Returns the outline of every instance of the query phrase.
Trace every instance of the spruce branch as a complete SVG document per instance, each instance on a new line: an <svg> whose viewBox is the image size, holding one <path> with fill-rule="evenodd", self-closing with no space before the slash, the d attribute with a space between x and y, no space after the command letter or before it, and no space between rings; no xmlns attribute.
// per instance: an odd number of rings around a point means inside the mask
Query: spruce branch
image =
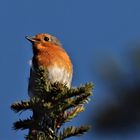
<svg viewBox="0 0 140 140"><path fill-rule="evenodd" d="M57 122L57 128L59 128L65 123L70 121L79 114L79 113L84 111L84 106L82 105L78 105L80 106L74 107L73 108L69 110L64 112L65 113L61 113L58 117Z"/></svg>
<svg viewBox="0 0 140 140"><path fill-rule="evenodd" d="M66 128L64 128L63 131L64 132L60 132L58 138L58 140L63 140L72 136L79 136L83 134L89 130L90 128L90 126L85 126L77 127L71 126Z"/></svg>
<svg viewBox="0 0 140 140"><path fill-rule="evenodd" d="M84 106L83 105L79 105L79 106L73 108L69 111L65 111L64 114L64 123L67 122L68 122L79 114L79 113L84 111Z"/></svg>
<svg viewBox="0 0 140 140"><path fill-rule="evenodd" d="M21 111L29 110L32 112L32 116L27 119L23 120L21 120L21 119L13 124L13 128L16 130L21 129L21 130L26 129L30 130L29 131L28 135L26 136L26 140L63 140L72 136L78 136L88 131L89 130L89 126L85 126L77 127L71 126L63 129L63 131L60 131L63 124L70 121L75 117L81 112L83 112L85 108L84 106L89 100L89 98L92 94L93 85L92 83L88 83L77 88L70 88L70 89L64 84L59 83L57 82L52 84L48 82L47 83L44 74L43 76L44 72L40 69L37 69L36 72L37 75L35 81L35 89L34 89L36 94L33 97L26 101L22 101L14 103L11 105L11 109L17 113Z"/></svg>
<svg viewBox="0 0 140 140"><path fill-rule="evenodd" d="M18 130L19 129L24 130L25 129L29 129L30 127L30 129L35 126L36 122L35 124L35 120L34 122L31 117L29 118L24 120L20 120L14 123L13 125L13 129Z"/></svg>
<svg viewBox="0 0 140 140"><path fill-rule="evenodd" d="M30 101L20 101L22 102L17 102L11 105L11 109L17 113L21 111L26 110L31 108L30 103Z"/></svg>

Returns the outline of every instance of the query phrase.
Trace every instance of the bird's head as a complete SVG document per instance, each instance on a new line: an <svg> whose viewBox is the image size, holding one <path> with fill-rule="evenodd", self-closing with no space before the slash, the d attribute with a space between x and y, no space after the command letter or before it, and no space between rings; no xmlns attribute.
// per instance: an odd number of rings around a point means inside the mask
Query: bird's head
<svg viewBox="0 0 140 140"><path fill-rule="evenodd" d="M38 50L43 49L43 50L48 47L57 46L62 47L61 43L60 42L57 38L49 34L43 33L39 34L38 34L32 37L28 36L24 37L31 42L33 46L33 49L37 49Z"/></svg>

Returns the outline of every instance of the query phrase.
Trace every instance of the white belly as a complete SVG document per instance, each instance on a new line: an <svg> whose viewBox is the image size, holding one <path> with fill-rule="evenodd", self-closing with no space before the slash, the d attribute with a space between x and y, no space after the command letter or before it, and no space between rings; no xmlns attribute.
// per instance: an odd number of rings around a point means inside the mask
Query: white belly
<svg viewBox="0 0 140 140"><path fill-rule="evenodd" d="M56 66L51 66L53 67L49 67L48 70L48 79L49 79L51 83L58 82L65 84L70 88L71 84L72 76L72 74L67 71L63 68Z"/></svg>

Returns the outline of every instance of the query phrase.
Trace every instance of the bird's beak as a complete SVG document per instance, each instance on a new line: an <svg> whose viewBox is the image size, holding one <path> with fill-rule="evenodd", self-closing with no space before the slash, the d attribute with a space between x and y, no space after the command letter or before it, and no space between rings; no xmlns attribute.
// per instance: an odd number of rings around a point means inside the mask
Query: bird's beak
<svg viewBox="0 0 140 140"><path fill-rule="evenodd" d="M28 41L32 42L32 43L36 41L34 37L29 36L25 36L25 37Z"/></svg>

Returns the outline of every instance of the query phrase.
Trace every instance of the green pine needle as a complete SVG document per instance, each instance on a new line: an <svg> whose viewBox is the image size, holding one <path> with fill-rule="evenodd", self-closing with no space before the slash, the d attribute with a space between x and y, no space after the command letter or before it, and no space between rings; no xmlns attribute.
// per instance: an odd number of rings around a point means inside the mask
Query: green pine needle
<svg viewBox="0 0 140 140"><path fill-rule="evenodd" d="M15 130L22 129L20 130L29 129L35 127L35 121L33 121L31 117L25 120L20 120L14 123L13 125L13 129Z"/></svg>
<svg viewBox="0 0 140 140"><path fill-rule="evenodd" d="M20 101L22 102L18 102L11 105L11 109L15 111L16 113L22 111L22 110L26 110L31 108L30 103L30 101Z"/></svg>
<svg viewBox="0 0 140 140"><path fill-rule="evenodd" d="M64 127L63 132L60 132L58 138L58 140L63 140L72 136L79 136L83 134L89 130L90 128L90 126L83 126L77 127L71 126L66 128L65 129Z"/></svg>
<svg viewBox="0 0 140 140"><path fill-rule="evenodd" d="M69 111L65 111L64 114L64 122L68 122L79 114L79 113L84 111L84 106L80 105L74 108Z"/></svg>

